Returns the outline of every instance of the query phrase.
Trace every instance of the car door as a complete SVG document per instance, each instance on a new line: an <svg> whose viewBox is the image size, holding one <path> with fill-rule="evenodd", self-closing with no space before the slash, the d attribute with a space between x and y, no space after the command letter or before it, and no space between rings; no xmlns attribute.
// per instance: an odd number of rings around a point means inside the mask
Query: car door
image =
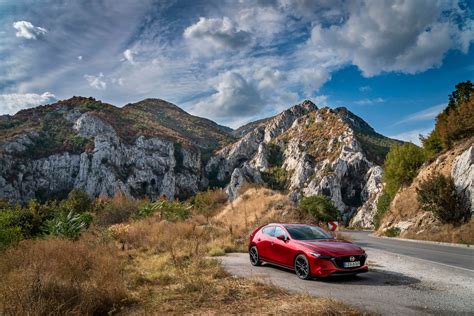
<svg viewBox="0 0 474 316"><path fill-rule="evenodd" d="M260 257L264 259L271 260L272 260L270 252L271 243L273 240L273 233L275 228L276 227L272 225L270 226L266 226L262 228L261 233L257 238L257 247L259 254Z"/></svg>
<svg viewBox="0 0 474 316"><path fill-rule="evenodd" d="M293 252L289 244L290 242L288 234L285 229L279 226L276 226L273 232L273 236L271 244L270 242L271 248L271 257L273 258L274 262L283 265L288 266L292 266L293 262ZM287 240L286 241L278 239L277 237L282 235L285 236Z"/></svg>

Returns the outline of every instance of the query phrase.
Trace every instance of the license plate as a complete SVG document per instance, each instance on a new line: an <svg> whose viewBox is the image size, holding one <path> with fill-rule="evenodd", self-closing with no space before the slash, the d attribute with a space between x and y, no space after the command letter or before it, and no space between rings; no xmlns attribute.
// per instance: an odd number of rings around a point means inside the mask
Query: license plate
<svg viewBox="0 0 474 316"><path fill-rule="evenodd" d="M360 261L354 261L352 262L344 262L343 265L345 268L355 267L359 267L360 265Z"/></svg>

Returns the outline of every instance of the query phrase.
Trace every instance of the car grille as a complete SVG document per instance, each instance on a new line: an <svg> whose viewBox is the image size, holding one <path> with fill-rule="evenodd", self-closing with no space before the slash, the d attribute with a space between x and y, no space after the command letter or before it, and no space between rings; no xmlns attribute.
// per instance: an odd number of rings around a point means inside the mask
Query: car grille
<svg viewBox="0 0 474 316"><path fill-rule="evenodd" d="M360 261L361 265L359 266L363 266L365 263L366 257L363 255L356 255L352 256L346 256L333 258L332 260L336 265L337 267L347 269L356 269L360 267L346 268L344 268L344 262L351 262L350 259L350 257L354 257L354 261Z"/></svg>

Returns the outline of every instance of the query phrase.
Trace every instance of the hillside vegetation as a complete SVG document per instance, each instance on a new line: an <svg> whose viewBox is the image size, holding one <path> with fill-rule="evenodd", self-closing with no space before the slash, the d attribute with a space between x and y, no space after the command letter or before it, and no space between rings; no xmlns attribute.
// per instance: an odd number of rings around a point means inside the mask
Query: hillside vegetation
<svg viewBox="0 0 474 316"><path fill-rule="evenodd" d="M423 147L407 144L393 147L388 155L384 165L385 169L384 178L385 185L384 192L378 201L375 222L380 234L395 226L402 229L398 231L404 237L442 241L474 243L473 225L471 215L473 206L464 193L457 188L452 177L453 161L474 144L474 86L469 80L456 85L456 89L449 97L449 105L437 116L434 130L426 137L421 137Z"/></svg>
<svg viewBox="0 0 474 316"><path fill-rule="evenodd" d="M42 204L32 202L25 208L3 204L0 214L7 214L10 208L16 208L20 215L11 222L9 227L22 235L4 242L0 260L0 313L40 315L89 314L152 314L157 312L177 314L254 313L294 313L340 315L356 315L361 313L339 302L288 293L278 288L231 276L224 272L217 260L206 258L232 251L245 251L249 233L258 226L273 221L312 220L298 211L285 195L264 188L247 187L235 201L227 203L221 190L203 192L185 202L162 200L155 201L128 199L119 195L114 198L92 200L79 191L72 192L67 200ZM55 221L61 229L53 231L46 229L48 221ZM36 221L38 229L31 231L34 215L40 216ZM0 221L1 231L7 228L4 221ZM79 229L71 221L84 223ZM62 217L58 213L74 215ZM275 305L275 300L285 303Z"/></svg>
<svg viewBox="0 0 474 316"><path fill-rule="evenodd" d="M186 146L195 146L207 152L212 151L234 140L230 128L221 126L207 119L190 115L178 107L168 102L158 99L148 99L120 108L97 100L93 98L75 97L55 103L35 108L23 110L12 116L0 116L0 145L16 136L27 133L33 136L34 141L28 151L28 158L43 157L56 153L66 151L73 153L87 152L94 148L94 140L79 136L73 128L74 120L78 115L89 112L104 120L112 126L120 138L129 143L133 143L139 136L152 137L158 137L180 143Z"/></svg>

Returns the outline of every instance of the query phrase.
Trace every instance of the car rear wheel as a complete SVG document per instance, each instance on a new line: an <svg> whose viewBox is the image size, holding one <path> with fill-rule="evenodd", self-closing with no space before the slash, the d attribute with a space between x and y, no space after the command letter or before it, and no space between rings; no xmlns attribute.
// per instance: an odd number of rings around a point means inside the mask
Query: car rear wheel
<svg viewBox="0 0 474 316"><path fill-rule="evenodd" d="M306 280L310 279L310 268L309 263L305 255L300 254L295 258L295 262L294 266L296 275L301 279Z"/></svg>
<svg viewBox="0 0 474 316"><path fill-rule="evenodd" d="M258 250L256 246L252 246L249 251L249 255L251 264L254 266L260 266L261 264L260 258L259 257Z"/></svg>

